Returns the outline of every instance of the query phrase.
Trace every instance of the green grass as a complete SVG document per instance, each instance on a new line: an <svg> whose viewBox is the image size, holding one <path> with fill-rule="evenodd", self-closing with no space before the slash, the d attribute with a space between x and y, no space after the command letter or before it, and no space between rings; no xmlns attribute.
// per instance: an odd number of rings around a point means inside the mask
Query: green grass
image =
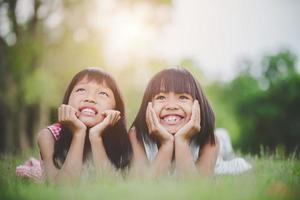
<svg viewBox="0 0 300 200"><path fill-rule="evenodd" d="M71 199L85 200L88 199L146 199L152 200L165 199L219 199L241 200L268 199L300 199L300 192L298 191L300 187L300 160L293 158L285 158L281 155L274 156L266 155L259 157L246 157L255 166L252 171L241 175L233 176L219 176L208 179L197 177L191 179L185 180L174 177L169 177L153 180L147 180L112 178L107 177L100 179L86 180L74 185L59 185L39 184L26 180L20 178L15 175L15 167L20 164L27 158L30 153L14 156L6 155L2 155L0 165L0 200L9 199Z"/></svg>

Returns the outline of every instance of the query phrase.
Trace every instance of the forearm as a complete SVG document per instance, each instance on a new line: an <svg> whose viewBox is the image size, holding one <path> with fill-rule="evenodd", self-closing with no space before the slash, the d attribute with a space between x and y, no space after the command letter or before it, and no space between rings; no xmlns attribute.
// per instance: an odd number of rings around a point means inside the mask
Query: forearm
<svg viewBox="0 0 300 200"><path fill-rule="evenodd" d="M216 139L215 138L216 143L212 145L213 144L208 143L203 146L201 152L200 151L200 156L196 164L202 175L209 176L213 175L217 159L219 152L219 141Z"/></svg>
<svg viewBox="0 0 300 200"><path fill-rule="evenodd" d="M77 178L80 176L83 163L83 153L85 138L85 133L80 133L82 134L74 134L71 143L67 156L61 168L58 172L55 178L57 180L68 178L72 180Z"/></svg>
<svg viewBox="0 0 300 200"><path fill-rule="evenodd" d="M151 166L151 170L154 176L158 176L162 174L165 174L169 169L171 165L174 148L174 140L172 139L163 143L159 149L158 153L154 161Z"/></svg>
<svg viewBox="0 0 300 200"><path fill-rule="evenodd" d="M190 150L189 143L190 142L186 141L176 138L175 141L175 161L176 169L180 175L185 176L191 176L197 174L197 168L193 159L193 157Z"/></svg>
<svg viewBox="0 0 300 200"><path fill-rule="evenodd" d="M96 137L98 138L90 138L92 154L93 158L93 162L96 169L97 170L99 171L104 170L109 170L113 169L113 166L110 161L108 157L104 147L102 138L100 137Z"/></svg>

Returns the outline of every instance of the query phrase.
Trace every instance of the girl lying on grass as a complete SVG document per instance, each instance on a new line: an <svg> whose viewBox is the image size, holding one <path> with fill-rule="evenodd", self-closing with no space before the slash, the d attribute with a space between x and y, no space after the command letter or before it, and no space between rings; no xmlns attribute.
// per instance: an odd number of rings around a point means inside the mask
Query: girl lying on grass
<svg viewBox="0 0 300 200"><path fill-rule="evenodd" d="M148 173L148 166L151 172L155 176L163 174L167 174L173 171L182 176L194 175L199 172L205 175L220 174L234 174L249 170L251 167L246 161L240 158L229 161L224 161L222 156L230 152L224 152L224 149L230 149L231 145L227 135L223 133L215 134L215 119L213 111L199 84L189 72L182 68L178 67L163 70L154 76L150 81L147 87L138 113L133 123L129 134L133 149L133 161L132 166L135 173L144 174Z"/></svg>
<svg viewBox="0 0 300 200"><path fill-rule="evenodd" d="M43 173L51 180L58 182L64 180L70 181L78 179L85 170L92 166L97 170L102 171L104 170L123 169L128 166L132 150L125 125L124 104L119 90L114 79L107 73L97 68L89 68L79 72L74 77L66 90L62 105L58 109L58 122L42 130L38 135L38 144L40 151L42 161L41 165L32 158L22 166L17 167L17 174L42 181L44 178Z"/></svg>

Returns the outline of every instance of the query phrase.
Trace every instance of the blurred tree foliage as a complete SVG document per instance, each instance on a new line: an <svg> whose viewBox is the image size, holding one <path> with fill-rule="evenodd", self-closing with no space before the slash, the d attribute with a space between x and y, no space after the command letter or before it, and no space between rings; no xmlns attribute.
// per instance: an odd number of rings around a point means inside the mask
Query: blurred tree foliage
<svg viewBox="0 0 300 200"><path fill-rule="evenodd" d="M263 58L260 66L253 66L252 64L247 63L239 76L238 76L231 82L222 86L220 96L226 103L226 105L230 105L240 128L240 134L239 145L243 151L259 152L261 144L271 150L275 150L279 145L289 152L299 151L300 131L300 77L296 70L296 56L286 50L273 55L268 55ZM260 70L254 74L251 72L255 68Z"/></svg>
<svg viewBox="0 0 300 200"><path fill-rule="evenodd" d="M95 26L102 18L96 18L98 0L0 0L0 125L2 130L0 137L0 152L10 152L35 146L35 138L37 131L56 120L57 108L61 101L65 90L69 82L75 73L84 68L92 66L99 66L112 73L120 84L129 103L133 108L137 107L136 101L140 99L134 92L142 90L144 79L153 69L149 67L150 61L142 67L133 62L129 67L121 70L108 69L108 65L104 62L102 45L103 41L102 33ZM160 1L156 0L150 2L153 6L168 5L171 1ZM132 5L146 1L123 0L122 3ZM132 77L138 77L139 83L132 83ZM158 60L161 67L165 61ZM129 76L124 76L124 72Z"/></svg>
<svg viewBox="0 0 300 200"><path fill-rule="evenodd" d="M169 65L164 59L148 57L147 59L140 59L133 56L129 63L125 63L120 67L111 67L106 62L103 46L105 29L100 31L92 24L101 21L101 17L96 19L94 14L98 12L95 0L0 0L0 126L2 130L0 137L0 152L9 152L35 146L35 137L38 130L57 120L57 108L61 102L65 90L73 75L82 69L91 66L100 66L112 74L116 79L125 98L128 120L128 126L133 121L141 102L144 89L153 74ZM290 51L284 51L275 55L265 56L260 66L255 66L249 62L243 63L240 74L231 83L210 82L205 79L196 63L191 59L185 59L180 64L188 69L201 83L216 113L216 126L228 128L235 142L239 144L242 149L257 152L261 144L273 149L278 145L284 145L288 151L293 151L299 143L299 120L300 84L299 75L296 71L296 58ZM168 6L173 2L169 0L147 0L143 2L150 3L152 8L159 5ZM142 2L135 0L121 0L125 4L134 7L134 4ZM155 10L150 18L151 27L155 22ZM259 73L252 73L253 69L258 69ZM162 22L157 22L160 27Z"/></svg>

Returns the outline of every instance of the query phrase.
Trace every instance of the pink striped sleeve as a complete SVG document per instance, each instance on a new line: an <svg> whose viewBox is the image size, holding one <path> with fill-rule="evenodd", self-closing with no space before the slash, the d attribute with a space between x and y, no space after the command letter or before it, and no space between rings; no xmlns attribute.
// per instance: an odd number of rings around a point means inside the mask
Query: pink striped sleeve
<svg viewBox="0 0 300 200"><path fill-rule="evenodd" d="M47 127L53 135L56 141L57 140L58 140L60 136L61 130L62 128L60 123L56 123L54 124L53 124Z"/></svg>

